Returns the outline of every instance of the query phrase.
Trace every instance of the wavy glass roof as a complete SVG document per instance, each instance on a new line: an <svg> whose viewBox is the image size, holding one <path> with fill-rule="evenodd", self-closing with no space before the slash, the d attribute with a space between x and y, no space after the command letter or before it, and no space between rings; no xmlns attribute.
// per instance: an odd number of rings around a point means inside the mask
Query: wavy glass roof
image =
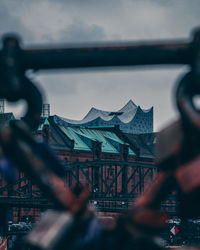
<svg viewBox="0 0 200 250"><path fill-rule="evenodd" d="M95 108L91 108L87 115L81 120L74 120L60 117L56 115L54 117L54 122L62 126L80 127L81 126L87 127L96 126L106 126L115 125L119 126L120 130L126 133L134 134L153 133L153 106L149 109L143 109L139 106L135 105L131 99L125 106L117 111L108 111L100 110Z"/></svg>
<svg viewBox="0 0 200 250"><path fill-rule="evenodd" d="M133 101L131 99L125 106L117 111L113 112L114 111L106 111L94 108L94 107L90 109L90 110L85 117L81 120L75 120L64 118L58 116L58 117L67 123L73 124L76 125L81 125L89 122L99 118L105 121L110 121L115 118L118 118L121 122L126 123L127 123L131 122L134 118L139 107L144 113L148 113L151 109L149 109L145 110L140 108L139 106L135 105Z"/></svg>

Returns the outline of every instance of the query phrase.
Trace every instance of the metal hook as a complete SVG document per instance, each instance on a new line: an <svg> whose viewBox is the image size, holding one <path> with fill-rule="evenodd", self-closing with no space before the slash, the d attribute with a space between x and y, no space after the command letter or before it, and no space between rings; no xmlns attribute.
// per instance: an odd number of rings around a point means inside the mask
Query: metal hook
<svg viewBox="0 0 200 250"><path fill-rule="evenodd" d="M193 80L193 76L192 72L190 72L185 75L184 76L179 83L176 93L176 98L177 106L181 115L183 121L183 125L187 128L189 126L196 129L198 131L200 131L200 111L198 111L193 102L193 97L198 94L200 94L200 85L196 84Z"/></svg>
<svg viewBox="0 0 200 250"><path fill-rule="evenodd" d="M1 60L0 71L2 78L2 82L0 86L0 94L1 98L5 98L9 101L14 102L23 99L27 102L28 106L27 112L24 118L25 122L29 125L31 129L36 129L38 126L42 108L42 98L41 94L37 88L30 79L25 76L25 72L23 62L23 53L20 47L19 38L15 36L8 36L3 39L3 47L1 55Z"/></svg>

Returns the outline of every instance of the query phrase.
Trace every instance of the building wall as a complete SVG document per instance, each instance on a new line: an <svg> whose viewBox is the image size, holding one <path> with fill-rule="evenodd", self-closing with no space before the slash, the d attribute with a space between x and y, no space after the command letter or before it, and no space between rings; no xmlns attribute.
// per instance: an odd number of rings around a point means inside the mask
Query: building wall
<svg viewBox="0 0 200 250"><path fill-rule="evenodd" d="M115 162L112 164L96 166L98 165L91 165L87 168L81 167L85 165L90 162L94 162L95 157L92 153L84 152L72 152L61 150L54 151L60 159L65 163L67 167L73 164L73 168L65 173L63 186L64 185L71 187L75 186L77 182L88 186L90 191L93 198L98 197L102 197L103 194L108 198L118 197L129 194L135 185L134 195L130 193L129 196L134 198L140 195L144 191L145 191L156 176L156 169L152 169L152 171L146 174L144 180L140 179L144 176L144 171L148 171L148 168L140 168L140 162L133 156L129 156L126 161L131 162L138 162L137 168L128 166L124 167L118 163L124 161L123 156L124 155L101 154L101 158L99 160L102 162ZM15 222L29 218L31 221L38 220L40 216L40 209L34 208L30 209L26 208L13 208L13 221ZM24 193L28 194L30 190L30 184L32 190L39 190L37 186L32 183L31 184L29 179L26 179L21 182L13 186L15 190L22 189ZM125 182L124 177L125 175L127 180L131 177L131 178L126 186ZM8 190L5 190L1 195L9 195ZM18 177L23 178L24 177L24 173L20 172ZM105 194L107 187L112 185L108 193ZM2 179L2 185L3 187L6 183L4 179ZM118 173L117 183L113 182ZM83 170L87 176L90 181L89 183L87 179L83 172ZM141 181L141 186L136 184ZM20 194L15 193L16 197ZM135 174L133 175L134 170Z"/></svg>
<svg viewBox="0 0 200 250"><path fill-rule="evenodd" d="M70 187L74 187L78 182L84 185L88 185L92 198L121 198L126 197L134 199L147 189L150 182L152 182L156 176L156 168L151 168L154 164L152 159L144 159L142 160L137 156L127 154L128 150L127 145L121 145L118 154L102 153L100 148L94 143L92 150L93 152L73 150L75 149L67 150L61 149L63 150L54 149L55 154L59 157L66 167L66 173L63 177L64 181L63 185ZM13 221L15 222L26 219L27 217L32 220L38 220L41 212L40 209L34 208L30 209L24 208L13 208ZM25 194L30 195L30 191L36 191L40 189L28 178L26 178L14 186L14 190L20 190L20 192ZM45 128L45 131L41 131L40 136L44 136L48 143L50 135L49 130ZM0 195L12 195L12 190L4 190ZM19 172L17 177L22 178L25 176L23 172ZM151 170L148 172L149 168L142 165L144 163L149 164ZM124 166L121 162L129 162L130 165ZM2 186L6 185L5 179L2 179ZM19 192L14 192L14 195L20 196ZM138 163L135 165L131 165L131 163ZM114 200L110 205L114 204Z"/></svg>

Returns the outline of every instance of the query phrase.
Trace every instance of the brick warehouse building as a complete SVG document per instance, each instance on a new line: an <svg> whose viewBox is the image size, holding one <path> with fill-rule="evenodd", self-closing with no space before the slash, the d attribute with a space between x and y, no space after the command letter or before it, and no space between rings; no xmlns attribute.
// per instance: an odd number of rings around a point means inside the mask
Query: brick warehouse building
<svg viewBox="0 0 200 250"><path fill-rule="evenodd" d="M150 134L132 135L123 133L118 126L99 126L77 127L64 126L57 122L55 116L41 119L41 123L35 136L46 141L64 164L66 169L66 173L64 177L64 185L71 187L78 183L87 183L91 194L90 202L98 208L101 212L114 214L127 208L134 200L139 195L144 191L157 175L157 171L154 165L153 145L155 142L155 134ZM24 207L18 204L10 206L10 210L9 219L13 221L21 221L27 218L33 221L39 219L41 210L46 209L44 197L30 179L23 175L25 174L20 172L16 181L13 185L8 185L2 177L1 182L0 195L6 197L14 197L29 198L30 201L41 200L37 206L33 208L29 205ZM0 120L5 123L14 118L13 114L0 114Z"/></svg>

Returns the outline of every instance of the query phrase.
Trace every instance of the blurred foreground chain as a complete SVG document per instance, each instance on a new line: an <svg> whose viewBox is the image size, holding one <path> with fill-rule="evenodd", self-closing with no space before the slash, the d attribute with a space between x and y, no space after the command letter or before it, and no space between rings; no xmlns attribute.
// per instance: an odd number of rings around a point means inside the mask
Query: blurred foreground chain
<svg viewBox="0 0 200 250"><path fill-rule="evenodd" d="M178 84L176 94L176 100L178 109L180 113L180 118L159 132L156 147L156 163L159 173L157 180L152 184L148 191L137 200L132 210L129 211L125 217L124 224L127 228L127 233L131 232L130 228L136 228L147 235L152 234L156 235L162 230L165 225L167 218L166 214L160 211L160 203L173 191L177 192L180 203L178 212L180 217L184 220L188 218L200 218L200 134L200 112L195 105L194 101L194 97L200 95L200 76L199 72L200 58L200 32L198 31L195 36L196 45L194 47L196 48L194 52L194 62L192 63L190 72L184 75ZM135 230L131 235L134 237Z"/></svg>
<svg viewBox="0 0 200 250"><path fill-rule="evenodd" d="M163 248L160 243L157 236L164 227L168 216L160 210L160 202L172 191L178 191L180 198L180 215L185 218L192 214L200 217L200 113L193 103L194 96L200 94L200 33L197 29L192 42L149 44L137 44L127 43L90 46L73 46L62 49L40 49L22 50L16 37L8 37L4 39L3 48L0 52L0 74L1 78L0 97L5 98L9 101L17 101L24 98L28 105L28 110L23 121L12 121L8 127L1 128L0 133L1 154L0 165L0 170L6 172L8 179L14 177L13 165L27 173L56 205L56 210L48 211L41 220L28 235L25 240L29 248L44 250L69 249L119 249L154 250ZM42 100L41 94L32 82L25 74L27 69L38 70L42 69L120 66L151 65L155 64L190 64L191 70L181 80L178 86L176 96L177 104L181 118L160 132L156 149L156 163L160 172L158 177L146 193L138 199L132 209L118 219L109 229L100 222L87 204L88 192L86 188L77 187L73 190L69 190L63 185L62 178L63 174L62 165L47 146L36 141L32 133L38 126L41 112Z"/></svg>

